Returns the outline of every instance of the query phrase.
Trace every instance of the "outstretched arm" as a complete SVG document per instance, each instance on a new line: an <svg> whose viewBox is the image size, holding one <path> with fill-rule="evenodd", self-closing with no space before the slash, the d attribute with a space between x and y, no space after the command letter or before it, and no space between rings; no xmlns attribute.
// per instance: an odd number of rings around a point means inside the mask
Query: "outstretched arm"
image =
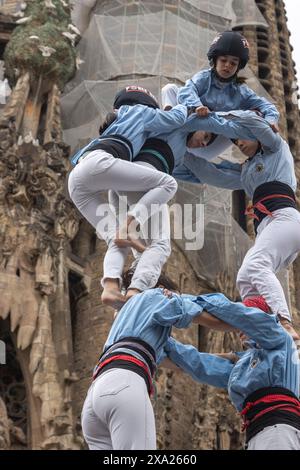
<svg viewBox="0 0 300 470"><path fill-rule="evenodd" d="M225 160L218 164L213 163L203 159L190 153L186 153L183 164L177 166L173 172L172 176L181 181L197 184L208 184L217 187L234 190L243 189L241 178L241 166L239 163L235 163Z"/></svg>
<svg viewBox="0 0 300 470"><path fill-rule="evenodd" d="M237 328L236 328L222 320L207 312L203 311L202 313L197 316L193 319L193 323L195 323L208 328L220 331L237 331Z"/></svg>
<svg viewBox="0 0 300 470"><path fill-rule="evenodd" d="M190 180L184 179L187 181L194 182L198 181L203 184L204 183L218 187L234 190L243 189L241 178L241 165L238 163L227 162L226 160L218 164L212 163L188 153L184 157L184 165L188 174L192 174L195 179L191 177ZM182 169L177 174L175 170L175 178L180 178L182 175ZM185 178L187 173L183 173L183 177Z"/></svg>
<svg viewBox="0 0 300 470"><path fill-rule="evenodd" d="M190 171L188 167L183 163L184 164L177 165L172 174L172 176L178 180L188 182L190 183L203 184L203 183L199 178L195 176L192 171Z"/></svg>
<svg viewBox="0 0 300 470"><path fill-rule="evenodd" d="M142 107L146 109L142 109L144 120L145 130L148 131L161 133L170 132L184 125L186 121L188 111L186 106L178 104L169 111L164 111L157 109L155 109L145 106Z"/></svg>
<svg viewBox="0 0 300 470"><path fill-rule="evenodd" d="M274 132L267 121L259 116L253 111L233 111L227 112L218 112L210 113L208 117L203 118L194 116L189 118L184 127L191 132L197 130L201 130L218 134L221 134L230 139L258 140L266 148L273 152L277 151L282 143L282 139L279 134Z"/></svg>
<svg viewBox="0 0 300 470"><path fill-rule="evenodd" d="M166 325L168 324L178 328L186 328L191 322L196 323L202 326L220 331L234 331L237 329L225 321L221 320L207 312L203 311L203 308L199 306L196 296L188 294L179 295L167 289L161 289L162 304L164 307L159 309L161 313L152 315L155 322ZM178 316L176 311L181 312L178 318Z"/></svg>
<svg viewBox="0 0 300 470"><path fill-rule="evenodd" d="M275 315L266 313L257 308L251 308L246 306L239 302L232 302L222 294L218 293L216 294L198 295L197 302L202 309L231 325L249 336L250 338L259 343L262 348L267 349L274 349L279 347L285 343L288 334L278 322Z"/></svg>
<svg viewBox="0 0 300 470"><path fill-rule="evenodd" d="M264 119L271 125L278 124L279 119L280 115L275 105L273 104L263 97L258 96L253 90L246 85L241 85L241 92L243 99L242 104L242 108L246 110L252 110L256 109L260 111L263 115Z"/></svg>
<svg viewBox="0 0 300 470"><path fill-rule="evenodd" d="M247 138L243 136L249 132L261 143L263 147L271 151L271 152L275 152L279 149L281 145L283 140L279 133L275 133L267 120L259 116L255 113L251 111L230 111L232 121L235 125L240 127L241 138Z"/></svg>
<svg viewBox="0 0 300 470"><path fill-rule="evenodd" d="M191 375L193 379L199 382L221 388L227 388L229 376L234 366L229 360L216 356L213 354L203 353L199 352L196 348L190 345L185 345L175 340L174 338L170 337L165 346L165 352L170 360L190 375Z"/></svg>

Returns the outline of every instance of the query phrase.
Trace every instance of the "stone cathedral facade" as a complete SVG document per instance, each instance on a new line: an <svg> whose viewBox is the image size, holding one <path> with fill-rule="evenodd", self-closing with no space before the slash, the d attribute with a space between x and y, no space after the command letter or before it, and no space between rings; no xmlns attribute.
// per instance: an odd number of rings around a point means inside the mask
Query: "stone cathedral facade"
<svg viewBox="0 0 300 470"><path fill-rule="evenodd" d="M169 81L181 83L204 65L205 51L216 32L231 28L242 32L249 41L251 53L249 79L274 100L281 114L280 127L294 154L297 178L300 179L300 124L296 81L283 0L213 0L166 0L152 1L98 0L90 13L90 24L81 37L69 29L71 10L67 1L52 0L54 7L41 0L33 0L24 5L15 0L0 1L0 52L12 92L6 104L1 104L0 117L0 449L84 449L80 426L80 412L91 378L91 373L113 320L113 311L100 303L100 279L105 245L75 210L66 193L66 180L70 167L68 157L76 134L82 139L89 137L86 133L108 110L115 91L125 83L133 82L144 84L157 94L161 86ZM174 238L172 254L165 269L183 292L193 293L221 291L234 300L238 299L235 283L235 275L252 237L252 223L241 216L247 203L243 192L222 192L203 187L197 196L207 207L203 249L198 252L185 250L183 242ZM225 392L197 384L186 376L159 369L157 377L157 392L154 404L157 420L158 448L163 449L241 449L243 440L239 419ZM206 352L222 352L238 348L238 341L234 334L222 334L194 326L175 335L182 341L191 344ZM296 260L291 269L282 276L296 326L300 328L300 260ZM96 109L94 100L88 109L93 117L80 122L80 108L76 108L89 86L108 98ZM185 53L191 31L203 49L196 58L197 45ZM190 191L186 187L179 190L177 203L189 201ZM91 44L89 34L97 26L102 44ZM93 68L88 61L99 48L99 64ZM76 71L76 48L85 63ZM34 36L47 41L47 49L41 48ZM155 47L155 40L162 44L161 50ZM132 49L130 41L136 41L137 46ZM123 37L117 39L121 26Z"/></svg>

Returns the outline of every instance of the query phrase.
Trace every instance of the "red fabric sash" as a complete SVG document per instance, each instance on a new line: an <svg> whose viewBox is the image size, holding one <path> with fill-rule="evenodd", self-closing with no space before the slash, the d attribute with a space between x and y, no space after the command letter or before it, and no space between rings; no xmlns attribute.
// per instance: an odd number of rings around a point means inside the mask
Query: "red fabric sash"
<svg viewBox="0 0 300 470"><path fill-rule="evenodd" d="M271 310L270 308L263 297L261 296L253 296L251 297L246 297L242 302L245 306L250 307L254 307L258 308L266 313L267 313Z"/></svg>
<svg viewBox="0 0 300 470"><path fill-rule="evenodd" d="M256 209L260 212L265 214L269 216L272 216L272 212L268 210L264 204L262 204L262 202L276 198L284 198L289 199L294 202L296 201L291 197L287 195L279 194L274 194L267 196L258 201L256 204L248 206L245 211L245 215L247 215L251 218L253 218L259 221L259 217L254 213L254 209Z"/></svg>
<svg viewBox="0 0 300 470"><path fill-rule="evenodd" d="M93 374L93 380L96 378L100 370L106 365L116 360L122 360L136 364L144 370L149 380L150 386L150 396L152 396L154 391L153 382L152 378L146 365L141 361L140 360L129 355L123 354L119 354L107 359L102 362L99 363L96 368Z"/></svg>
<svg viewBox="0 0 300 470"><path fill-rule="evenodd" d="M276 394L263 397L254 402L248 402L240 414L243 419L243 423L242 432L251 424L260 417L274 410L279 409L297 414L300 417L300 402L298 399L284 395L274 395ZM267 406L266 409L260 411L250 420L246 419L246 414L255 406L262 403L267 404L265 405L280 401L283 402L272 406Z"/></svg>

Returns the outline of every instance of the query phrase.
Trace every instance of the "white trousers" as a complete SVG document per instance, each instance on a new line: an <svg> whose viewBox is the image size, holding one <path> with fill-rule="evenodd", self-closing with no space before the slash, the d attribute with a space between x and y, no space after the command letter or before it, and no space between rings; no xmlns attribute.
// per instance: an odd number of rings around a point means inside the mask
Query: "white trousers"
<svg viewBox="0 0 300 470"><path fill-rule="evenodd" d="M247 450L300 450L300 431L293 427L289 425L285 424L278 424L273 426L269 426L265 428L253 437L248 443Z"/></svg>
<svg viewBox="0 0 300 470"><path fill-rule="evenodd" d="M284 268L288 267L295 259L300 249L300 214L295 208L284 208L273 212L272 217L268 216L262 220L258 227L258 233L253 247L247 252L237 276L237 287L241 295L242 299L257 295L263 296L273 313L277 314L291 321L291 317L282 287L275 274Z"/></svg>
<svg viewBox="0 0 300 470"><path fill-rule="evenodd" d="M118 159L101 150L96 150L87 155L71 172L68 183L70 197L80 212L93 226L108 245L108 251L104 260L103 279L108 278L121 279L122 273L129 249L117 247L113 241L118 227L118 220L112 206L108 204L105 198L108 190L113 190L127 196L130 206L128 214L133 216L140 224L141 228L145 227L147 221L151 216L154 225L156 214L161 213L157 217L163 221L156 240L150 241L149 246L151 250L146 250L141 257L142 262L131 287L135 287L141 290L152 287L156 284L162 266L170 254L169 214L166 204L174 195L177 189L177 184L174 178L147 165L129 162Z"/></svg>
<svg viewBox="0 0 300 470"><path fill-rule="evenodd" d="M82 415L82 428L84 437L90 450L156 450L156 436L155 421L153 409L144 379L134 372L123 369L110 369L99 377L92 383L83 406Z"/></svg>
<svg viewBox="0 0 300 470"><path fill-rule="evenodd" d="M167 204L164 204L160 211L152 215L140 228L140 238L146 246L146 250L142 253L132 250L135 259L131 267L135 269L129 288L134 288L143 291L155 286L161 273L163 266L167 260L171 253L170 228L170 224L169 209ZM137 192L121 192L109 191L109 202L113 211L116 213L119 226L125 218L129 206L133 206L141 197L143 193ZM119 277L120 265L124 265L129 249L124 249L121 253L111 239L104 260L104 272L106 277L111 278ZM148 163L140 162L138 164L151 167Z"/></svg>
<svg viewBox="0 0 300 470"><path fill-rule="evenodd" d="M175 107L178 103L178 93L179 87L176 85L172 83L168 83L168 84L164 86L161 90L161 95L162 107L163 109L167 106Z"/></svg>

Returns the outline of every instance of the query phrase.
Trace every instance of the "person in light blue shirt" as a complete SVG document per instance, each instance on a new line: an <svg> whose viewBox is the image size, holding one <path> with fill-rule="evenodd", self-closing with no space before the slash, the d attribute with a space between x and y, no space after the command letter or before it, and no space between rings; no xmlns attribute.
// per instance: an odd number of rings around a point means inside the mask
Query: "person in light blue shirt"
<svg viewBox="0 0 300 470"><path fill-rule="evenodd" d="M142 148L133 161L135 164L147 166L160 172L172 173L182 162L187 148L199 147L204 148L214 145L214 135L209 131L202 131L201 126L205 122L194 114L188 118L187 124L171 132L161 133L163 127L157 134L153 133L153 137L146 140ZM161 209L150 218L139 229L139 241L143 242L145 247L143 251L133 250L135 271L126 294L127 299L138 292L141 292L155 284L164 264L167 260L171 253L170 227L169 220L169 206L165 203ZM141 196L141 191L115 191L109 190L109 204L117 215L118 221L126 219L126 212L137 203ZM206 125L210 130L211 126L222 132L224 123L227 127L227 121L221 117L216 118L209 116L206 120ZM168 162L161 151L162 145L166 145L170 150L174 160ZM233 131L232 137L236 135Z"/></svg>
<svg viewBox="0 0 300 470"><path fill-rule="evenodd" d="M249 46L247 40L240 33L231 31L226 31L217 35L213 41L208 51L207 55L211 65L211 69L201 71L196 74L181 87L178 92L178 102L187 106L197 108L197 113L201 116L207 116L209 111L227 111L240 109L245 110L257 109L262 113L267 121L277 130L279 114L275 106L269 102L264 98L258 96L249 88L244 84L239 83L237 77L237 72L245 67L249 59Z"/></svg>
<svg viewBox="0 0 300 470"><path fill-rule="evenodd" d="M152 405L149 397L153 391L153 378L157 365L165 355L164 349L173 328L186 328L194 322L212 328L224 331L234 329L202 309L197 300L197 296L174 293L171 298L164 295L164 288L174 291L177 287L165 276L160 276L158 283L159 288L150 289L134 296L121 308L110 330L98 363L94 370L93 382L88 391L82 412L82 426L84 438L91 450L119 450L156 449L155 421ZM231 366L226 359L219 358L215 360L208 357L208 363L219 368L219 372ZM132 273L127 274L124 278L124 286L129 285ZM212 385L219 383L219 374L209 380Z"/></svg>
<svg viewBox="0 0 300 470"><path fill-rule="evenodd" d="M198 115L203 117L208 116L209 111L249 110L254 109L258 110L270 124L274 131L278 131L279 112L275 106L266 99L258 96L248 87L240 82L237 72L245 67L249 59L249 46L246 40L239 32L226 31L217 35L212 43L207 54L210 62L211 68L207 70L203 70L194 75L192 79L188 80L184 86L180 88L174 84L168 84L162 88L162 101L163 109L171 109L180 102L194 109ZM210 161L224 152L232 144L224 135L218 135L212 144L204 148L194 148L189 152Z"/></svg>
<svg viewBox="0 0 300 470"><path fill-rule="evenodd" d="M255 226L257 235L254 246L247 252L237 277L237 285L242 299L260 294L266 300L272 311L278 315L293 335L294 339L299 339L298 335L291 326L291 317L282 287L275 274L281 270L289 266L296 258L300 249L300 215L296 208L295 194L296 188L296 181L293 157L287 143L278 133L274 133L267 121L251 111L231 111L227 117L227 123L222 120L220 124L223 130L219 129L223 134L233 139L247 159L242 165L225 161L220 164L215 164L191 155L185 155L184 164L175 169L174 176L178 179L192 182L205 183L229 189L244 189L249 198L253 200L253 205L246 213L255 218ZM220 113L211 113L211 117L215 122L221 119ZM203 118L203 130L208 125L207 118ZM211 129L217 129L212 122ZM237 137L232 137L235 132Z"/></svg>
<svg viewBox="0 0 300 470"><path fill-rule="evenodd" d="M161 154L160 150L163 143L171 150L174 161L171 168L175 167L175 173L182 163L186 149L200 147L204 150L214 145L214 137L225 132L231 138L238 137L235 123L226 119L219 113L212 113L205 118L199 118L194 112L183 126L171 132L153 134L153 138L148 139L137 156L132 160L138 165L149 165L161 172L170 172L170 167ZM126 298L155 285L163 265L171 254L171 247L168 205L164 204L160 212L153 215L145 224L140 226L139 236L145 245L145 250L140 252L133 250L134 258L135 272L128 290L126 294ZM116 213L119 220L126 218L126 210L137 203L141 196L141 192L119 191L109 191L109 203ZM256 139L251 133L250 138ZM107 266L106 272L111 268Z"/></svg>
<svg viewBox="0 0 300 470"><path fill-rule="evenodd" d="M156 100L150 92L140 87L128 86L117 94L114 105L115 111L101 127L100 136L92 141L74 155L71 160L75 166L69 175L68 186L71 199L82 214L107 243L108 247L103 264L103 277L101 283L103 287L102 301L118 309L126 300L120 291L121 287L120 282L129 247L133 247L142 252L146 247L138 240L136 227L141 226L173 197L177 189L177 184L171 174L164 173L142 162L134 163L134 159L140 151L145 141L154 134L172 131L185 123L187 116L187 108L180 104L170 112L161 111ZM116 216L106 202L105 196L109 190L130 192L138 195L121 226L117 226ZM152 257L153 270L149 269L154 274L140 281L139 287L149 288L154 286L160 273L160 248ZM166 142L161 142L163 155L166 161L173 159L172 151ZM164 216L168 225L168 213L165 209Z"/></svg>
<svg viewBox="0 0 300 470"><path fill-rule="evenodd" d="M250 307L238 302L232 302L222 294L198 295L196 302L203 312L207 312L242 332L248 346L247 351L228 355L227 363L223 364L224 359L212 354L202 353L190 345L183 345L173 338L169 338L164 350L170 360L199 382L227 389L231 402L244 419L244 427L246 431L246 441L249 450L264 450L268 449L283 450L300 450L300 443L299 358L296 346L291 336L279 323L276 315L268 313L256 307Z"/></svg>

